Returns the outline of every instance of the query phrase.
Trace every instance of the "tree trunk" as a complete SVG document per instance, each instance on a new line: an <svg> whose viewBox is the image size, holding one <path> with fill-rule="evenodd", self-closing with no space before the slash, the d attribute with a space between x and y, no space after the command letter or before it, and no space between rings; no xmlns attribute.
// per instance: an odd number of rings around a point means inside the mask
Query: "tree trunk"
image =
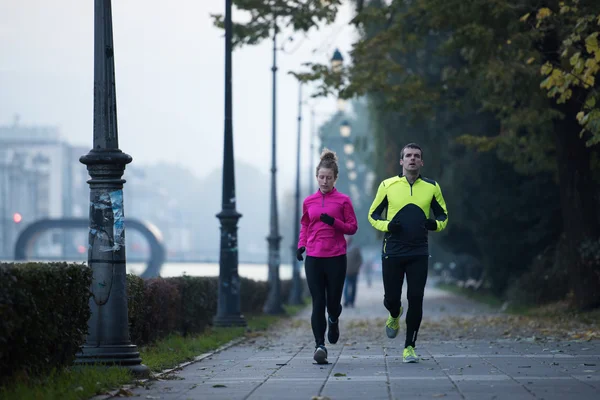
<svg viewBox="0 0 600 400"><path fill-rule="evenodd" d="M558 166L558 174L564 233L564 238L566 245L566 253L561 258L566 261L564 268L568 268L569 272L571 289L573 293L576 306L580 309L588 309L600 306L600 266L597 261L583 258L581 254L581 245L587 241L598 240L600 224L597 218L596 209L598 205L598 191L594 181L590 163L592 151L585 144L578 134L581 129L575 118L573 113L563 109L565 116L563 120L557 122L555 126L556 146L556 154Z"/></svg>

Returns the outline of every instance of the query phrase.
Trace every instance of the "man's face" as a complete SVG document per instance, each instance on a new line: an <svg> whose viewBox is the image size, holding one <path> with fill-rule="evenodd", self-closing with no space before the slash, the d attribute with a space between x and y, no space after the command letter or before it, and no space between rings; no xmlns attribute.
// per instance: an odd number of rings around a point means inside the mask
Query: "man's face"
<svg viewBox="0 0 600 400"><path fill-rule="evenodd" d="M400 165L403 167L403 171L412 172L418 172L423 165L423 161L421 157L421 150L412 148L405 148L404 151L403 157L400 161Z"/></svg>

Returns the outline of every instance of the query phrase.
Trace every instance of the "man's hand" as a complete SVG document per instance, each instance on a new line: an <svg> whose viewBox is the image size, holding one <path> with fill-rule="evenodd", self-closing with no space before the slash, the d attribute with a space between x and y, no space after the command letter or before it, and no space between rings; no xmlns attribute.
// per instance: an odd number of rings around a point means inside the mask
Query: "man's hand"
<svg viewBox="0 0 600 400"><path fill-rule="evenodd" d="M437 224L436 220L428 219L424 222L424 226L427 230L432 231L436 231L437 229Z"/></svg>
<svg viewBox="0 0 600 400"><path fill-rule="evenodd" d="M325 213L322 213L320 216L320 220L325 223L331 226L333 226L335 219L336 218L332 217Z"/></svg>
<svg viewBox="0 0 600 400"><path fill-rule="evenodd" d="M396 222L389 222L387 228L389 232L394 233L398 233L402 231L402 227L400 223Z"/></svg>
<svg viewBox="0 0 600 400"><path fill-rule="evenodd" d="M304 246L299 248L296 251L296 257L298 261L303 261L303 254L305 250L305 248Z"/></svg>

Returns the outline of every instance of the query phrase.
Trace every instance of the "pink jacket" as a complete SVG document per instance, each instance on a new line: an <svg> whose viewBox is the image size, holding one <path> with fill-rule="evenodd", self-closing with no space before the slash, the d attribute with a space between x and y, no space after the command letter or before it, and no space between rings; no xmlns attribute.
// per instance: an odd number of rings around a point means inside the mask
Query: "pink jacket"
<svg viewBox="0 0 600 400"><path fill-rule="evenodd" d="M346 254L346 241L343 235L354 235L358 229L357 222L353 206L349 197L333 188L331 192L324 194L319 190L305 199L303 203L303 211L301 219L301 227L298 244L298 248L306 247L306 255L314 257L333 257ZM321 213L326 213L335 219L332 227L320 220Z"/></svg>

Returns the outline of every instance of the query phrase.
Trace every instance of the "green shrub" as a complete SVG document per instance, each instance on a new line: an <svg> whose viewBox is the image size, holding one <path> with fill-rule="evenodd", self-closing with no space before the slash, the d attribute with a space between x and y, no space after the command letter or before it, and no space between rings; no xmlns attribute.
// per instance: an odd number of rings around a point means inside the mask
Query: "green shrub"
<svg viewBox="0 0 600 400"><path fill-rule="evenodd" d="M156 278L144 281L137 277L129 275L128 279L130 334L132 342L139 345L146 344L174 333L185 335L200 333L210 326L217 311L218 293L218 277L196 277L188 276L165 278ZM240 309L242 313L261 313L268 294L268 283L244 278L240 278ZM282 298L285 303L290 285L290 281L282 281Z"/></svg>
<svg viewBox="0 0 600 400"><path fill-rule="evenodd" d="M241 278L240 287L241 309L241 313L260 313L266 301L268 293L269 286L267 282L253 280L245 278Z"/></svg>
<svg viewBox="0 0 600 400"><path fill-rule="evenodd" d="M187 335L202 332L206 327L212 323L212 319L216 313L217 303L218 278L214 277L196 277L185 276L181 277L168 278L178 286L181 294L181 319L179 329L182 334Z"/></svg>
<svg viewBox="0 0 600 400"><path fill-rule="evenodd" d="M0 377L6 379L16 374L36 375L54 368L70 364L73 360L76 352L83 343L87 332L87 322L90 316L89 301L91 294L89 289L92 277L91 270L82 264L52 263L27 263L25 264L0 264Z"/></svg>
<svg viewBox="0 0 600 400"><path fill-rule="evenodd" d="M149 343L158 339L165 337L171 333L176 332L181 325L181 295L178 286L167 279L161 278L153 278L144 281L144 334L141 343Z"/></svg>
<svg viewBox="0 0 600 400"><path fill-rule="evenodd" d="M131 274L127 274L127 285L128 307L129 328L130 338L133 343L141 343L144 335L144 313L145 309L144 304L144 280L139 276Z"/></svg>
<svg viewBox="0 0 600 400"><path fill-rule="evenodd" d="M34 375L71 364L77 351L84 342L90 313L89 305L92 274L90 269L84 265L60 263L28 263L24 264L0 264L0 377L8 378L16 373ZM190 277L156 278L145 280L128 273L127 280L129 331L132 343L139 345L147 344L173 334L190 335L200 333L210 326L217 311L218 291L218 277ZM242 313L260 314L268 295L268 283L240 278L240 308ZM286 302L291 285L291 281L282 281L282 301Z"/></svg>
<svg viewBox="0 0 600 400"><path fill-rule="evenodd" d="M559 253L556 246L550 246L535 258L531 266L507 291L507 299L515 305L541 305L565 299L569 289L569 275L558 258ZM559 241L558 246L559 249L564 246L563 241Z"/></svg>

